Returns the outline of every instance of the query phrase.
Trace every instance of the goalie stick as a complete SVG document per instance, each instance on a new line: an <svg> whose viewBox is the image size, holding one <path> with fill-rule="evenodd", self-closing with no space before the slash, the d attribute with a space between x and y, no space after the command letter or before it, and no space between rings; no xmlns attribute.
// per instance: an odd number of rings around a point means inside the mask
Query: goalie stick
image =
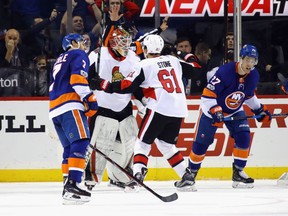
<svg viewBox="0 0 288 216"><path fill-rule="evenodd" d="M128 176L135 181L140 185L150 192L158 198L164 202L170 202L174 201L178 199L178 194L176 193L174 193L168 196L162 196L157 193L145 184L133 176L134 175L130 173L122 167L117 163L111 159L105 154L91 144L89 144L90 149L91 148L104 157L107 161L111 163L116 167L126 174Z"/></svg>
<svg viewBox="0 0 288 216"><path fill-rule="evenodd" d="M239 120L250 119L257 119L262 117L264 115L254 115L252 116L242 116L228 117L224 118L224 122L227 121ZM281 113L277 114L272 114L271 117L287 117L288 115L288 113Z"/></svg>

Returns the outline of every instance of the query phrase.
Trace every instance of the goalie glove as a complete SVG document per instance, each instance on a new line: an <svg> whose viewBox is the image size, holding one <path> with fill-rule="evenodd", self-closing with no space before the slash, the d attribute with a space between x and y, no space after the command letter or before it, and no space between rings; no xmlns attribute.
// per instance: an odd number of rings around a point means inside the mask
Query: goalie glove
<svg viewBox="0 0 288 216"><path fill-rule="evenodd" d="M83 98L84 105L86 109L84 113L87 117L91 117L96 114L98 108L98 104L96 100L96 98L93 92L91 92Z"/></svg>
<svg viewBox="0 0 288 216"><path fill-rule="evenodd" d="M217 127L221 126L222 122L224 121L224 117L222 109L219 105L214 105L216 106L211 107L209 111L209 113L212 117L213 121L212 119L212 126L216 126Z"/></svg>
<svg viewBox="0 0 288 216"><path fill-rule="evenodd" d="M250 110L256 115L261 115L261 117L256 119L258 120L256 121L261 122L270 122L272 117L271 114L267 108L266 105L261 104L260 108L255 110Z"/></svg>

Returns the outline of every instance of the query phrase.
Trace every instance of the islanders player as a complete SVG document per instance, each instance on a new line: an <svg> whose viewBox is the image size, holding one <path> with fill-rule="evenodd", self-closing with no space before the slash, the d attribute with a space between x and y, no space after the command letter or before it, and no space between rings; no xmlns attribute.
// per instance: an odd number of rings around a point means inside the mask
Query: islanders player
<svg viewBox="0 0 288 216"><path fill-rule="evenodd" d="M193 145L189 158L189 166L196 178L197 174L205 157L206 152L208 148L213 142L217 128L222 125L225 116L237 116L245 118L246 115L243 109L243 103L247 104L252 110L255 115L263 115L257 120L260 122L269 122L271 119L271 115L266 106L261 104L254 92L259 80L259 74L255 66L258 61L258 52L256 47L252 45L244 45L240 52L240 62L231 62L220 67L209 81L203 92L201 99L201 109ZM233 169L232 184L232 188L243 187L253 188L254 179L248 176L243 170L245 168L248 158L250 142L250 129L247 119L224 122L229 131L232 138L234 138L235 143L233 151L234 161L232 165Z"/></svg>
<svg viewBox="0 0 288 216"><path fill-rule="evenodd" d="M82 35L76 34L68 34L63 38L62 45L65 52L58 57L53 67L51 75L51 81L49 89L50 104L49 117L53 122L54 126L64 150L63 154L62 169L64 180L64 188L62 196L64 200L63 204L82 204L90 200L91 194L77 186L81 182L85 164L85 158L87 146L89 145L90 137L87 117L94 116L98 107L95 96L89 87L87 77L88 77L89 61L88 57L85 51L88 48Z"/></svg>

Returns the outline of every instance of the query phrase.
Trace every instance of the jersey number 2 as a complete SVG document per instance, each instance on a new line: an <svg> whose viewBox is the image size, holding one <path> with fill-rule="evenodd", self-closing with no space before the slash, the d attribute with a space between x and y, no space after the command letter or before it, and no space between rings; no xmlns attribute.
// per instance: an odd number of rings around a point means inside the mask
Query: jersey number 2
<svg viewBox="0 0 288 216"><path fill-rule="evenodd" d="M165 69L158 71L158 78L162 85L165 90L169 93L173 93L175 89L176 93L181 93L181 89L178 82L174 69L170 69L172 70L170 72Z"/></svg>

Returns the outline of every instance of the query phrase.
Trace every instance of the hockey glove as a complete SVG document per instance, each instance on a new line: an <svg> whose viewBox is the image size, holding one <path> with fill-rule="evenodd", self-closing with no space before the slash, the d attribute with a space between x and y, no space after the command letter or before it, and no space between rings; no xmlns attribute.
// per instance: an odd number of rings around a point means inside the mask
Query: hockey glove
<svg viewBox="0 0 288 216"><path fill-rule="evenodd" d="M95 95L94 96L93 92L91 92L83 98L84 106L86 107L86 111L84 112L87 117L91 117L96 114L98 107L98 106Z"/></svg>
<svg viewBox="0 0 288 216"><path fill-rule="evenodd" d="M250 110L256 115L261 115L261 117L256 119L258 120L256 121L261 122L270 122L272 117L271 114L267 108L266 105L261 104L261 107L260 108L255 110Z"/></svg>
<svg viewBox="0 0 288 216"><path fill-rule="evenodd" d="M212 117L213 118L212 122L212 126L216 126L217 127L221 126L223 121L224 121L224 117L222 109L219 105L214 105L216 106L211 107L209 111L209 113Z"/></svg>

